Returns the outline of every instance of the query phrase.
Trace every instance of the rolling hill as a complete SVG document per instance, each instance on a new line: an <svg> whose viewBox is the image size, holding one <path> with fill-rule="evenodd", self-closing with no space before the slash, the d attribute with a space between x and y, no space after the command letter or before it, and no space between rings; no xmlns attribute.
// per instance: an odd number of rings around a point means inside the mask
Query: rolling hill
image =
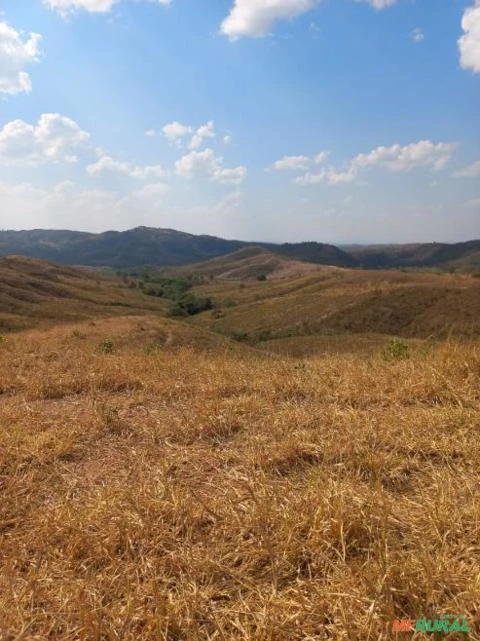
<svg viewBox="0 0 480 641"><path fill-rule="evenodd" d="M299 260L292 260L287 257L256 246L251 246L226 255L212 259L208 261L171 269L165 272L174 276L190 276L210 278L216 278L222 280L240 280L265 277L274 278L289 278L303 275L327 268L320 265Z"/></svg>
<svg viewBox="0 0 480 641"><path fill-rule="evenodd" d="M116 277L89 270L64 266L45 261L17 256L0 258L0 332L47 324L55 324L105 316L114 316L151 313L163 313L166 308L166 302L143 296L134 289L128 288L123 281Z"/></svg>
<svg viewBox="0 0 480 641"><path fill-rule="evenodd" d="M64 264L124 268L144 265L161 266L180 265L203 261L250 246L252 243L235 240L227 240L211 236L189 234L173 230L140 227L123 232L111 231L99 234L81 232L40 230L26 231L0 231L0 256L18 254L53 261ZM320 243L305 243L276 245L272 243L255 243L259 246L296 260L306 260L320 264L330 264L342 266L354 266L358 261L334 246Z"/></svg>
<svg viewBox="0 0 480 641"><path fill-rule="evenodd" d="M139 227L125 231L110 231L99 234L61 230L0 231L0 256L13 255L23 255L53 261L64 264L108 267L119 269L149 265L154 266L173 266L204 262L254 245L291 260L343 267L384 268L436 268L480 271L480 240L454 244L434 243L425 244L337 247L330 244L314 242L286 243L282 244L229 240L206 235L195 235L168 229Z"/></svg>
<svg viewBox="0 0 480 641"><path fill-rule="evenodd" d="M200 296L208 296L214 300L217 309L194 318L191 322L201 324L214 331L256 342L265 343L264 347L278 349L281 344L292 346L296 341L303 350L306 338L311 345L312 336L330 342L333 337L377 335L398 336L406 338L445 338L452 336L467 338L480 338L480 279L473 275L371 270L353 270L329 267L321 267L310 272L285 278L268 277L267 282L227 280L222 273L217 279L195 286L194 291Z"/></svg>
<svg viewBox="0 0 480 641"><path fill-rule="evenodd" d="M395 245L388 245L357 247L349 247L345 248L358 262L361 267L368 268L428 267L440 267L444 269L460 269L480 271L480 239L466 242L453 244L438 243Z"/></svg>

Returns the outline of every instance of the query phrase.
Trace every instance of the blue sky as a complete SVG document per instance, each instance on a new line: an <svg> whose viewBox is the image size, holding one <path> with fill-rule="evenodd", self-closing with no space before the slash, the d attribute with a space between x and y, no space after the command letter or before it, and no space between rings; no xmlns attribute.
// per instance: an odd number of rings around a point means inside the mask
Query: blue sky
<svg viewBox="0 0 480 641"><path fill-rule="evenodd" d="M480 236L480 0L139 0L0 0L0 229L63 228L99 231L145 225L252 240L354 242L460 241Z"/></svg>

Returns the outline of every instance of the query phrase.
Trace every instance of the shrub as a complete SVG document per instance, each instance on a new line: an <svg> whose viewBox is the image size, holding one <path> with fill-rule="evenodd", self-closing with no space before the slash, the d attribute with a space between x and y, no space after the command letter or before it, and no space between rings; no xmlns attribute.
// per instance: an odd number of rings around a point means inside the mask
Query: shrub
<svg viewBox="0 0 480 641"><path fill-rule="evenodd" d="M267 276L264 274L259 274L257 277L257 281L265 281L267 280Z"/></svg>
<svg viewBox="0 0 480 641"><path fill-rule="evenodd" d="M190 293L182 297L170 310L170 316L181 316L194 315L214 308L213 301L209 298L199 298Z"/></svg>
<svg viewBox="0 0 480 641"><path fill-rule="evenodd" d="M6 337L2 335L0 335L0 344L6 341Z"/></svg>
<svg viewBox="0 0 480 641"><path fill-rule="evenodd" d="M185 309L180 306L181 305L177 303L171 307L168 313L168 316L173 318L178 317L184 317L188 315Z"/></svg>
<svg viewBox="0 0 480 641"><path fill-rule="evenodd" d="M274 335L270 329L262 329L257 335L257 340L260 341L268 341L274 338Z"/></svg>
<svg viewBox="0 0 480 641"><path fill-rule="evenodd" d="M235 340L242 342L248 341L249 337L249 333L243 330L235 330L231 333L231 337Z"/></svg>
<svg viewBox="0 0 480 641"><path fill-rule="evenodd" d="M407 358L409 355L409 345L404 341L398 338L393 338L388 345L386 349L386 357L390 359L397 360L401 360Z"/></svg>
<svg viewBox="0 0 480 641"><path fill-rule="evenodd" d="M109 339L107 338L102 341L98 347L99 351L104 354L109 354L113 353L114 347L114 343Z"/></svg>

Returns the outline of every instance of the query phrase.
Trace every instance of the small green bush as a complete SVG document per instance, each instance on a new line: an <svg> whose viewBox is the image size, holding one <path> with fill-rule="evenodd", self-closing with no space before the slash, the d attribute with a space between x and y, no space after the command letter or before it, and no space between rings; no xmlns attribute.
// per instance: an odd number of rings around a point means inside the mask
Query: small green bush
<svg viewBox="0 0 480 641"><path fill-rule="evenodd" d="M403 360L409 356L409 345L404 341L398 338L393 338L387 346L386 349L385 354L388 359L397 360Z"/></svg>
<svg viewBox="0 0 480 641"><path fill-rule="evenodd" d="M107 338L102 341L98 347L99 351L104 354L109 354L113 353L114 349L114 345L113 341Z"/></svg>

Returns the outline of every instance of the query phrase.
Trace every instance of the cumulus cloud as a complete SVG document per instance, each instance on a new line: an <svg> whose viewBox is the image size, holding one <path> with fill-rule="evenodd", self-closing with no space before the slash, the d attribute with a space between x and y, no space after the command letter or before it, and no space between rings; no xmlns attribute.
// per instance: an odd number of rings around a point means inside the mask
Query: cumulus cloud
<svg viewBox="0 0 480 641"><path fill-rule="evenodd" d="M246 167L240 166L233 168L225 168L223 165L223 159L217 156L210 147L202 151L193 151L177 160L175 164L175 170L177 174L186 178L191 179L195 177L207 176L212 180L224 184L240 185L246 177L248 172Z"/></svg>
<svg viewBox="0 0 480 641"><path fill-rule="evenodd" d="M222 33L230 38L230 40L235 40L242 36L262 37L268 34L273 24L278 20L292 18L307 12L312 9L318 4L319 0L236 0L229 14L222 24L220 29Z"/></svg>
<svg viewBox="0 0 480 641"><path fill-rule="evenodd" d="M177 121L173 121L173 122L166 124L162 129L164 135L170 143L177 146L181 146L185 137L189 135L193 132L193 128L189 126L183 124Z"/></svg>
<svg viewBox="0 0 480 641"><path fill-rule="evenodd" d="M125 195L116 191L104 189L88 189L67 180L52 187L39 187L29 183L24 183L13 185L0 182L0 201L2 205L2 223L10 228L20 229L37 228L70 228L73 221L80 221L80 226L87 224L91 231L102 231L107 228L125 229L137 225L146 224L151 225L156 223L158 214L166 212L166 202L169 192L169 186L159 182L149 183ZM85 211L89 212L88 220L85 219Z"/></svg>
<svg viewBox="0 0 480 641"><path fill-rule="evenodd" d="M312 157L304 155L296 155L286 156L274 162L271 168L272 170L281 171L288 170L292 171L307 170L312 163L319 164L319 165L325 163L328 157L329 153L325 151L322 151Z"/></svg>
<svg viewBox="0 0 480 641"><path fill-rule="evenodd" d="M214 125L213 121L210 121L204 125L198 128L191 140L190 145L190 149L198 149L202 145L204 140L210 138L214 138L215 136Z"/></svg>
<svg viewBox="0 0 480 641"><path fill-rule="evenodd" d="M29 75L24 69L29 65L38 61L39 53L39 44L41 40L41 35L36 33L31 33L26 37L4 21L0 21L0 94L14 95L22 92L29 93L32 88L31 80Z"/></svg>
<svg viewBox="0 0 480 641"><path fill-rule="evenodd" d="M313 159L316 164L323 164L328 159L329 153L330 152L324 151L323 151L315 155Z"/></svg>
<svg viewBox="0 0 480 641"><path fill-rule="evenodd" d="M299 155L297 156L286 156L274 162L272 168L279 171L286 170L306 170L311 161L311 159L307 156Z"/></svg>
<svg viewBox="0 0 480 641"><path fill-rule="evenodd" d="M396 144L389 147L381 146L377 147L367 154L360 154L351 161L351 166L356 170L371 168L377 166L383 166L393 172L398 172L409 171L417 167L424 166L428 166L433 167L436 171L442 169L450 159L456 146L451 143L441 143L435 144L428 140L424 140L404 146Z"/></svg>
<svg viewBox="0 0 480 641"><path fill-rule="evenodd" d="M372 7L378 10L381 10L386 8L392 6L398 2L400 0L355 0L358 2L362 2L370 4Z"/></svg>
<svg viewBox="0 0 480 641"><path fill-rule="evenodd" d="M36 166L47 163L65 162L72 163L77 161L77 153L86 147L90 137L88 133L82 130L74 120L59 114L51 113L42 114L37 124L29 124L22 120L15 120L8 123L0 130L0 163L15 166Z"/></svg>
<svg viewBox="0 0 480 641"><path fill-rule="evenodd" d="M473 5L465 10L462 20L462 28L465 33L458 41L458 45L460 54L460 63L462 68L471 70L476 73L480 73L480 0L475 0Z"/></svg>
<svg viewBox="0 0 480 641"><path fill-rule="evenodd" d="M309 172L295 179L296 184L309 185L324 183L331 185L339 185L353 182L357 179L359 174L363 171L375 168L383 168L391 172L407 172L420 167L428 167L438 171L445 167L452 155L455 148L453 143L435 143L426 140L404 146L397 144L388 147L380 146L365 154L360 154L349 161L344 169L339 170L331 166L323 168L319 172L313 173Z"/></svg>
<svg viewBox="0 0 480 641"><path fill-rule="evenodd" d="M414 42L418 43L422 42L425 38L425 36L423 30L419 28L415 28L411 33L411 37Z"/></svg>
<svg viewBox="0 0 480 641"><path fill-rule="evenodd" d="M161 165L150 165L146 166L136 165L126 162L114 160L111 156L103 155L95 162L87 166L86 170L90 175L103 174L107 173L125 175L133 178L137 178L143 180L162 177L166 174Z"/></svg>
<svg viewBox="0 0 480 641"><path fill-rule="evenodd" d="M244 181L247 176L248 172L246 166L239 166L235 168L226 168L218 167L213 175L213 180L222 184L239 185Z"/></svg>
<svg viewBox="0 0 480 641"><path fill-rule="evenodd" d="M327 169L323 169L317 173L311 173L309 172L302 176L300 176L295 179L295 183L301 185L312 185L324 183L334 186L353 182L356 178L356 172L351 168L346 171L338 171L331 167Z"/></svg>
<svg viewBox="0 0 480 641"><path fill-rule="evenodd" d="M110 12L113 6L117 4L120 0L44 0L44 4L50 8L56 10L62 15L66 15L77 10L84 10L91 13L106 13ZM171 4L171 0L147 0L147 1L166 6Z"/></svg>
<svg viewBox="0 0 480 641"><path fill-rule="evenodd" d="M459 171L455 172L454 176L459 177L480 177L480 159Z"/></svg>

